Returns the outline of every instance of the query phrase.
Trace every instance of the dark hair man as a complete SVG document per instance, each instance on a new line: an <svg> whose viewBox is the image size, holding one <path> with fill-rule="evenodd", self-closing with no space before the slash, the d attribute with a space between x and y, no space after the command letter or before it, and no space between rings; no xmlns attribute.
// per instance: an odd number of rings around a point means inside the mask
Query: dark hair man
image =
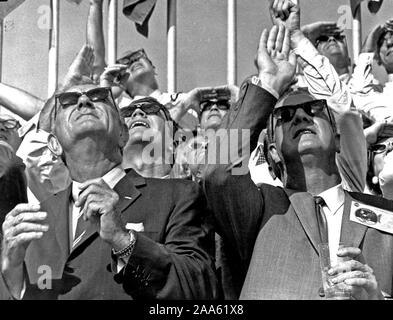
<svg viewBox="0 0 393 320"><path fill-rule="evenodd" d="M213 262L210 252L214 245L204 209L205 203L197 185L192 182L143 178L131 170L126 173L122 167L122 151L128 140L128 130L112 96L111 88L85 83L65 89L55 97L55 107L52 111L52 134L49 138L48 147L57 155L62 157L69 170L73 182L70 188L53 196L39 205L20 204L7 215L3 228L1 277L5 282L0 285L2 299L8 297L31 299L135 299L139 298L170 299L214 299L217 293ZM51 269L43 287L40 278L42 265Z"/></svg>

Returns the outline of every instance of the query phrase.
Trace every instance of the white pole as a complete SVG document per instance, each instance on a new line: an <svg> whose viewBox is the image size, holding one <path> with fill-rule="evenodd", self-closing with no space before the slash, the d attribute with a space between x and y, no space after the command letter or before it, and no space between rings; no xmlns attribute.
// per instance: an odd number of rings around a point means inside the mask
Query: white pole
<svg viewBox="0 0 393 320"><path fill-rule="evenodd" d="M168 0L167 7L167 91L170 93L176 93L176 10L177 0Z"/></svg>
<svg viewBox="0 0 393 320"><path fill-rule="evenodd" d="M227 40L227 83L230 85L236 85L237 79L236 75L237 69L237 33L236 35L237 27L236 11L237 5L237 0L228 0L228 17Z"/></svg>
<svg viewBox="0 0 393 320"><path fill-rule="evenodd" d="M116 0L109 0L108 21L108 63L111 64L115 64L117 59L117 50L118 36L117 38L118 32L118 1Z"/></svg>
<svg viewBox="0 0 393 320"><path fill-rule="evenodd" d="M353 47L353 53L354 63L357 64L359 53L360 55L362 39L361 17L361 3L360 3L354 12L352 29Z"/></svg>
<svg viewBox="0 0 393 320"><path fill-rule="evenodd" d="M51 23L50 36L48 66L48 97L52 96L56 90L58 83L58 69L59 61L58 63L59 55L59 6L60 0L50 0L51 12Z"/></svg>

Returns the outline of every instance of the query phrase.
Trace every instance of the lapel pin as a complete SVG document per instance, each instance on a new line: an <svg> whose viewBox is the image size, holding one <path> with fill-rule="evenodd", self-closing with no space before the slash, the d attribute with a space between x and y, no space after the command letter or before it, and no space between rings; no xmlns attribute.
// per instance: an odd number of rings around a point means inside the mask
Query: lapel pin
<svg viewBox="0 0 393 320"><path fill-rule="evenodd" d="M132 197L126 196L123 198L130 200L132 200Z"/></svg>

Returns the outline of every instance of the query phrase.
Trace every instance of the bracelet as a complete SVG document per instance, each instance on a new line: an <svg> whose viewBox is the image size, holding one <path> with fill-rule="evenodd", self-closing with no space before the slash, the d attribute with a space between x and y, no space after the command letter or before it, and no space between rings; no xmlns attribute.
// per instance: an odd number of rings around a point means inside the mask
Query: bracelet
<svg viewBox="0 0 393 320"><path fill-rule="evenodd" d="M112 252L118 259L122 259L132 254L133 251L135 246L136 241L136 237L133 230L129 230L130 241L129 245L119 251L115 251L112 247Z"/></svg>

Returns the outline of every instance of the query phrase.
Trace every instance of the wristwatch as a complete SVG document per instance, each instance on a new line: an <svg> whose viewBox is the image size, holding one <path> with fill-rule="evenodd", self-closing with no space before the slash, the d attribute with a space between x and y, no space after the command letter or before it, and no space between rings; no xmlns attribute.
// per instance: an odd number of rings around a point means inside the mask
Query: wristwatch
<svg viewBox="0 0 393 320"><path fill-rule="evenodd" d="M123 259L131 255L134 249L137 237L136 238L135 231L133 230L129 230L130 241L128 245L123 249L118 251L115 251L112 247L112 253L119 259Z"/></svg>

